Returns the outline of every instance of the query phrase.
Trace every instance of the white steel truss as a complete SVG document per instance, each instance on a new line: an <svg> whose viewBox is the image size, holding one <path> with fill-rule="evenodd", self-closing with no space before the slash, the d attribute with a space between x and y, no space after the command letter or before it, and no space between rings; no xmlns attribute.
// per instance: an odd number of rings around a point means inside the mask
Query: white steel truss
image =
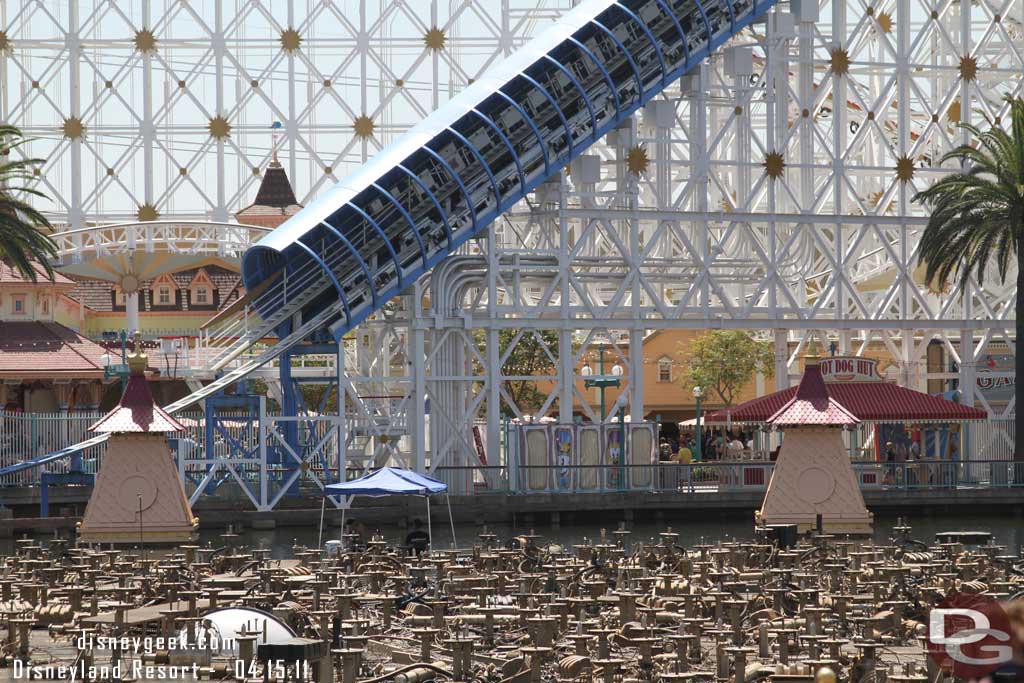
<svg viewBox="0 0 1024 683"><path fill-rule="evenodd" d="M52 0L46 2L5 0L0 6L0 120L15 123L38 141L30 147L32 155L48 159L39 176L40 187L52 197L54 217L76 229L97 221L154 220L157 216L225 221L254 196L261 172L271 157L271 125L280 123L279 153L303 203L350 172L570 6L568 0L496 0L492 3L317 0Z"/></svg>
<svg viewBox="0 0 1024 683"><path fill-rule="evenodd" d="M344 342L345 450L362 467L394 458L423 470L479 464L475 427L496 455L503 411L521 415L508 383L522 379L505 370L498 343L501 329L518 329L512 345L535 335L552 361L551 393L535 416L571 422L574 403L601 419L580 388L579 366L599 342L624 369L624 400L609 408L607 420L644 415L642 339L655 329L731 327L760 331L775 341L777 386L789 384L791 370L810 336L835 340L841 353L862 354L869 345L884 345L897 362L902 383L919 388L950 373L929 373L923 357L930 342L939 341L955 363L964 398L1007 420L1015 405L990 406L974 389L979 363L994 345L1014 353L1014 281L991 278L942 291L923 281L916 250L925 215L912 196L955 166L939 163L943 153L970 138L956 123L998 121L1007 113L1002 95L1021 95L1024 70L1024 0L790 0L687 76L560 177L494 224L489 237L467 247ZM55 212L73 227L89 221L136 219L144 207L163 217L225 220L251 196L270 151L270 121L282 121L282 157L296 188L311 198L334 178L342 176L566 8L566 2L393 3L257 2L138 4L102 2L61 4L59 12L28 1L0 16L8 45L0 57L3 117L44 138L41 153L50 157L39 182L60 201ZM148 26L156 49L140 49L138 32ZM69 115L84 124L83 136L67 125Z"/></svg>

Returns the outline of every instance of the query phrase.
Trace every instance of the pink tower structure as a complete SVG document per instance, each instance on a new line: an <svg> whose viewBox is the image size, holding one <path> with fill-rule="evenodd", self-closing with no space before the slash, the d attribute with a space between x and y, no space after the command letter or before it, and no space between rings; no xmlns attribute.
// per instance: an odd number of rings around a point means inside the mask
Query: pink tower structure
<svg viewBox="0 0 1024 683"><path fill-rule="evenodd" d="M141 341L136 334L136 352L128 358L131 374L119 404L90 428L94 432L110 434L103 460L79 530L79 540L83 542L106 543L175 543L188 541L194 533L199 520L193 516L167 442L167 433L184 431L183 426L155 404L145 374L148 359L141 348Z"/></svg>
<svg viewBox="0 0 1024 683"><path fill-rule="evenodd" d="M798 524L801 533L815 527L818 514L822 516L823 527L827 532L863 535L871 533L873 519L864 502L852 464L842 440L842 428L855 426L861 421L830 395L821 373L818 358L807 359L804 373L795 395L766 421L768 425L786 430L780 451L761 509L756 513L759 522L766 524Z"/></svg>

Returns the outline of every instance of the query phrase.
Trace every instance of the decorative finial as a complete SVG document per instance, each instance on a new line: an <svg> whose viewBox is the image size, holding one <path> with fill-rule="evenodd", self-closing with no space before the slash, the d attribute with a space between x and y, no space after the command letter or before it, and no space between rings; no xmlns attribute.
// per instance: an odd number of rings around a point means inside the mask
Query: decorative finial
<svg viewBox="0 0 1024 683"><path fill-rule="evenodd" d="M805 359L808 364L817 364L820 359L820 346L818 342L812 339L807 345L807 350L805 355Z"/></svg>
<svg viewBox="0 0 1024 683"><path fill-rule="evenodd" d="M127 358L130 371L132 375L143 375L148 365L148 357L145 353L142 347L141 331L136 330L133 337L134 343L134 351Z"/></svg>
<svg viewBox="0 0 1024 683"><path fill-rule="evenodd" d="M282 123L279 121L274 121L271 127L272 131L272 164L279 164L277 149L279 141L279 133L282 127Z"/></svg>

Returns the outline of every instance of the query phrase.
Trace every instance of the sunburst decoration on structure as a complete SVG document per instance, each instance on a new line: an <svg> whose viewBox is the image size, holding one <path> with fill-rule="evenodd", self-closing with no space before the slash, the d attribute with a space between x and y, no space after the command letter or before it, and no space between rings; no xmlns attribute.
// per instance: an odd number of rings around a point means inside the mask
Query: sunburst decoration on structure
<svg viewBox="0 0 1024 683"><path fill-rule="evenodd" d="M946 117L947 121L953 124L959 124L961 120L961 107L960 100L958 99L952 102L947 110Z"/></svg>
<svg viewBox="0 0 1024 683"><path fill-rule="evenodd" d="M211 136L218 140L225 139L230 136L231 130L231 126L228 120L222 115L218 115L210 120L208 127Z"/></svg>
<svg viewBox="0 0 1024 683"><path fill-rule="evenodd" d="M879 28L883 33L888 34L892 31L894 24L892 17L889 13L883 11L878 14L876 18Z"/></svg>
<svg viewBox="0 0 1024 683"><path fill-rule="evenodd" d="M423 37L424 43L427 48L434 51L439 51L444 49L446 41L446 36L443 30L436 26L432 26Z"/></svg>
<svg viewBox="0 0 1024 683"><path fill-rule="evenodd" d="M779 152L773 151L768 153L762 163L769 178L776 179L780 177L784 174L785 165L784 156Z"/></svg>
<svg viewBox="0 0 1024 683"><path fill-rule="evenodd" d="M135 33L134 40L134 44L137 51L141 53L147 53L156 51L157 40L155 35L150 29L144 28Z"/></svg>
<svg viewBox="0 0 1024 683"><path fill-rule="evenodd" d="M627 168L630 173L639 176L647 172L649 165L649 160L646 149L640 145L636 145L629 150L627 154Z"/></svg>
<svg viewBox="0 0 1024 683"><path fill-rule="evenodd" d="M81 119L74 116L72 116L65 119L62 128L63 135L66 139L73 140L78 140L83 138L85 134L86 128Z"/></svg>
<svg viewBox="0 0 1024 683"><path fill-rule="evenodd" d="M878 190L877 192L871 193L868 197L870 204L877 209L879 209L881 213L890 213L894 207L894 203L891 199L883 208L881 205L885 194L885 190Z"/></svg>
<svg viewBox="0 0 1024 683"><path fill-rule="evenodd" d="M901 182L908 182L914 178L915 168L913 160L904 155L897 159L895 168L897 177Z"/></svg>
<svg viewBox="0 0 1024 683"><path fill-rule="evenodd" d="M280 38L280 42L283 50L287 52L293 52L299 50L302 42L301 36L296 29L289 27L281 32Z"/></svg>
<svg viewBox="0 0 1024 683"><path fill-rule="evenodd" d="M851 61L848 52L842 48L836 48L831 52L830 63L830 68L832 72L838 76L846 75L849 71Z"/></svg>
<svg viewBox="0 0 1024 683"><path fill-rule="evenodd" d="M12 45L10 39L5 31L0 31L0 52L10 52L12 49Z"/></svg>
<svg viewBox="0 0 1024 683"><path fill-rule="evenodd" d="M356 136L365 139L372 137L374 131L375 125L372 119L368 116L364 114L356 118L353 123L353 128Z"/></svg>
<svg viewBox="0 0 1024 683"><path fill-rule="evenodd" d="M140 221L155 221L159 219L160 214L154 205L148 203L140 206L137 212L137 219Z"/></svg>
<svg viewBox="0 0 1024 683"><path fill-rule="evenodd" d="M961 79L968 82L975 80L977 73L977 59L969 55L961 57L959 65L959 71Z"/></svg>

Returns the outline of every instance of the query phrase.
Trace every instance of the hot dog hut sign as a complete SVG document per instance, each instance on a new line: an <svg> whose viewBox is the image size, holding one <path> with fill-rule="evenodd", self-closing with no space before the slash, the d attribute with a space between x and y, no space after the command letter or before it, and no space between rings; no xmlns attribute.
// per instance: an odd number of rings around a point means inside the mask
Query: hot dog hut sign
<svg viewBox="0 0 1024 683"><path fill-rule="evenodd" d="M828 357L820 360L819 366L823 379L827 382L877 382L883 379L878 372L878 361L870 358L856 357Z"/></svg>

